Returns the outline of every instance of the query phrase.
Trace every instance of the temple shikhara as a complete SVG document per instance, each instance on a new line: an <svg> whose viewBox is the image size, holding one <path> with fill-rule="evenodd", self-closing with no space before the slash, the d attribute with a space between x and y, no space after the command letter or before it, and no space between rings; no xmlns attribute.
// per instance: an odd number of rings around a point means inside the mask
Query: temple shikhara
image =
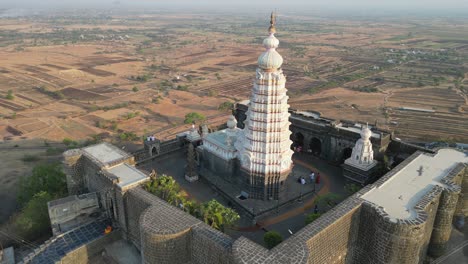
<svg viewBox="0 0 468 264"><path fill-rule="evenodd" d="M249 198L264 200L276 200L280 198L285 187L284 183L292 169L292 155L290 135L291 135L289 118L287 89L285 87L286 79L281 68L284 59L276 50L279 45L279 41L275 36L276 31L275 24L275 15L272 13L269 31L269 36L262 41L266 51L261 54L258 59L258 65L251 95L249 108L246 114L247 118L244 122L244 130L236 127L237 121L232 115L227 124L228 128L208 135L203 140L203 145L199 147L203 153L202 165L206 174L210 174L223 180L241 186L241 192Z"/></svg>

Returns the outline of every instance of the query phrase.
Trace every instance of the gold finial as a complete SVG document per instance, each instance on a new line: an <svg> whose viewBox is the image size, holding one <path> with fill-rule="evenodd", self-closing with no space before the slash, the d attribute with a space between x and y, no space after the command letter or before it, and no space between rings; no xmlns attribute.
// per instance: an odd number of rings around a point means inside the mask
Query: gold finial
<svg viewBox="0 0 468 264"><path fill-rule="evenodd" d="M271 17L269 31L270 34L275 33L276 33L276 27L275 29L276 20L276 16L275 12L273 12L271 13Z"/></svg>

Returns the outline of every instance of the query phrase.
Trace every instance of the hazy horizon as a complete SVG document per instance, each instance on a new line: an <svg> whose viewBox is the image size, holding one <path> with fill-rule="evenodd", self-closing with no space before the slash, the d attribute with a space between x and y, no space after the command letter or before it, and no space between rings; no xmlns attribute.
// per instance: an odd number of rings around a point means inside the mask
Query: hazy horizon
<svg viewBox="0 0 468 264"><path fill-rule="evenodd" d="M155 0L86 0L44 0L40 1L34 0L18 0L14 1L8 0L0 0L0 8L35 8L98 7L102 8L129 7L140 7L145 6L158 8L159 7L165 7L185 9L194 8L229 8L252 7L259 9L285 8L291 11L299 7L298 11L304 9L312 9L316 8L341 11L361 9L370 9L383 11L388 10L418 11L431 10L435 11L440 10L455 10L468 12L468 1L464 0L448 0L444 1L436 0L383 0L379 1L371 0L329 0L325 1L321 0L290 0L286 2L278 0L238 0L234 2L230 1L208 0L200 0L196 1L190 0L173 0L169 1Z"/></svg>

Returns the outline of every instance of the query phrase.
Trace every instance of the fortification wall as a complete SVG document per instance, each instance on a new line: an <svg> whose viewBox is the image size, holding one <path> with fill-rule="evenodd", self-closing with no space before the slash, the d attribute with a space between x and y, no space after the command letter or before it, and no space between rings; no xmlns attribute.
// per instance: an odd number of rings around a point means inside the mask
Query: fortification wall
<svg viewBox="0 0 468 264"><path fill-rule="evenodd" d="M125 210L127 218L127 227L126 234L128 239L139 249L141 249L140 221L140 218L144 211L151 206L154 202L154 195L147 192L140 187L137 187L130 190L125 194L124 198L124 202Z"/></svg>
<svg viewBox="0 0 468 264"><path fill-rule="evenodd" d="M268 250L257 244L245 238L241 238L235 241L233 248L234 263L252 263L254 258L259 263L315 263L319 264L326 263L351 263L347 261L349 255L355 247L359 223L360 208L362 201L356 194L338 205L312 223L303 228L297 233L271 250Z"/></svg>
<svg viewBox="0 0 468 264"><path fill-rule="evenodd" d="M143 263L209 263L231 263L231 255L232 239L228 236L208 226L199 220L179 209L170 205L159 198L147 192L142 187L137 187L127 192L125 196L125 203L128 220L128 225L127 233L128 237L140 250L142 255Z"/></svg>
<svg viewBox="0 0 468 264"><path fill-rule="evenodd" d="M429 249L429 254L434 257L442 256L445 252L446 245L450 237L452 229L452 221L454 216L461 190L460 185L463 179L465 168L463 164L459 164L454 168L453 168L445 178L441 182L447 185L442 192L437 210L431 239Z"/></svg>
<svg viewBox="0 0 468 264"><path fill-rule="evenodd" d="M463 165L464 167L464 171L459 173L461 174L460 179L461 193L459 197L456 210L455 215L459 217L468 217L468 167L467 165Z"/></svg>

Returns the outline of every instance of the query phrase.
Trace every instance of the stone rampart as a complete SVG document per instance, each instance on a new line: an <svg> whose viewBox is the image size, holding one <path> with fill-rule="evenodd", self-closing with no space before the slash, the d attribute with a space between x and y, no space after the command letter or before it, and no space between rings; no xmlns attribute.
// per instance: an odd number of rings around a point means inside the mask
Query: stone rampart
<svg viewBox="0 0 468 264"><path fill-rule="evenodd" d="M142 187L137 187L127 192L125 200L126 211L128 215L128 228L127 233L128 237L140 250L142 255L143 263L214 263L231 263L231 255L232 239L228 236L208 226L201 221L147 192Z"/></svg>
<svg viewBox="0 0 468 264"><path fill-rule="evenodd" d="M465 168L463 164L459 164L449 172L449 174L441 182L447 185L442 192L440 199L440 203L437 209L429 249L429 254L434 257L441 257L445 252L446 243L447 243L450 237L452 229L452 223L461 190L460 184L464 175Z"/></svg>

